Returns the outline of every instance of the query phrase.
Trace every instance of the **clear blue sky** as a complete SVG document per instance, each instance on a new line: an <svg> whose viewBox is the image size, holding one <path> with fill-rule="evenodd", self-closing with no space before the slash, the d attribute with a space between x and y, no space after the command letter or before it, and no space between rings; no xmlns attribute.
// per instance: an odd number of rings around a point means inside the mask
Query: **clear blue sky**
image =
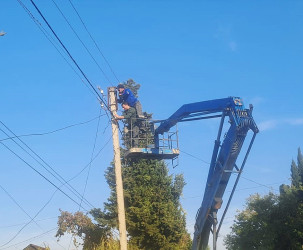
<svg viewBox="0 0 303 250"><path fill-rule="evenodd" d="M232 96L241 96L247 107L250 102L254 105L254 117L261 131L257 137L228 213L219 238L219 249L223 249L222 240L232 222L237 209L241 210L250 194L259 193L263 195L270 191L277 192L281 184L289 184L291 160L296 158L298 147L303 147L303 104L302 100L303 64L303 1L111 1L73 0L74 4L119 80L124 81L130 78L141 84L140 99L144 110L153 114L156 119L166 119L183 104ZM100 104L17 1L0 1L0 29L8 33L0 38L0 91L1 121L17 135L45 133L71 125L88 121L100 115ZM70 237L65 237L57 244L54 236L59 209L75 212L80 207L58 191L42 212L11 241L7 244L30 219L49 201L56 189L29 167L34 167L57 185L56 180L12 141L5 139L4 144L21 157L23 161L2 145L0 151L0 184L6 191L0 189L0 249L22 249L30 243L40 245L44 243L54 249L75 249L70 243ZM82 194L89 171L85 197L93 206L101 207L110 194L103 174L113 157L110 128L106 116L101 116L98 127L98 119L49 134L23 137L23 141L41 157L45 162L66 179L70 179L82 170L100 150L98 158L70 183ZM219 124L217 120L179 124L180 149L200 159L181 153L178 168L169 167L172 174L183 173L187 183L182 200L182 204L187 214L187 224L189 232L193 232L196 211L201 204L208 168L214 142ZM68 1L55 1L98 62L106 77L92 59L67 24L51 0L36 0L35 2L94 86L100 86L104 89L118 82L96 49ZM45 29L46 25L28 0L23 2ZM0 124L1 140L6 138L4 125ZM67 188L61 188L73 197ZM232 189L229 185L226 194Z"/></svg>

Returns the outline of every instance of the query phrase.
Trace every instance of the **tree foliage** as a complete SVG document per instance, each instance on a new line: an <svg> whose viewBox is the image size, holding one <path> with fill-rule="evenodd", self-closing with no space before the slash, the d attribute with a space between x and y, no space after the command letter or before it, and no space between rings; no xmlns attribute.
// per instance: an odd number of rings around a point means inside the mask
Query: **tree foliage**
<svg viewBox="0 0 303 250"><path fill-rule="evenodd" d="M303 182L303 156L301 152L300 147L298 150L297 163L297 165L294 160L292 160L291 169L291 174L292 186L297 187L297 188L301 186L302 186Z"/></svg>
<svg viewBox="0 0 303 250"><path fill-rule="evenodd" d="M262 197L258 194L250 196L243 211L238 212L234 225L231 227L232 231L225 239L225 243L227 249L238 250L242 249L275 250L291 250L302 249L303 245L303 190L302 186L303 174L303 164L301 152L299 148L298 152L297 165L293 160L291 166L291 186L283 185L280 186L280 194L278 195L271 193Z"/></svg>
<svg viewBox="0 0 303 250"><path fill-rule="evenodd" d="M99 246L102 245L106 246L110 239L112 239L112 235L109 227L101 222L99 219L100 215L97 210L92 210L90 213L97 223L93 223L92 219L87 215L79 211L73 214L69 212L65 211L60 211L61 213L58 220L58 230L55 236L59 239L66 233L71 234L73 237L74 245L78 245L82 244L76 240L79 238L83 241L83 249L94 249Z"/></svg>
<svg viewBox="0 0 303 250"><path fill-rule="evenodd" d="M124 191L126 211L126 217L127 229L130 239L130 243L139 247L139 249L188 249L190 246L190 238L185 228L185 215L179 202L182 191L185 184L184 179L182 175L178 175L174 178L168 175L168 170L166 166L162 161L152 160L136 160L125 163L123 167ZM114 173L113 166L110 166L107 171L107 180L112 192L108 202L105 207L107 217L112 221L117 218L116 210L116 197L114 181Z"/></svg>

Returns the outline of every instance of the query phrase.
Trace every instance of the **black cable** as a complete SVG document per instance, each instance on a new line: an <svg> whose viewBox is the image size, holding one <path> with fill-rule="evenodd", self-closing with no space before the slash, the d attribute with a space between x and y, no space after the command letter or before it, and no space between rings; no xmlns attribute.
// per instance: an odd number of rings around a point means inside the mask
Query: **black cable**
<svg viewBox="0 0 303 250"><path fill-rule="evenodd" d="M22 223L16 224L5 226L0 226L0 229L5 228L9 228L19 226L21 226L27 223L28 222L24 222ZM54 218L58 219L58 216L54 216L56 217L51 217L43 219L37 220L35 221L37 222L46 221L44 220L56 219Z"/></svg>
<svg viewBox="0 0 303 250"><path fill-rule="evenodd" d="M112 117L113 119L113 114L106 103L93 86L80 67L71 55L60 39L47 21L39 9L32 0L31 1L31 2L34 6L47 25L59 42L73 62L89 84L91 88L90 89L87 85L79 75L74 69L72 66L72 68L75 72L80 78L81 80L85 85L85 86L89 88L89 90L97 95L97 98L100 103L103 103L106 108L110 113L111 114L111 118L108 115L106 111L106 114L109 120L111 120ZM22 2L21 0L17 0L21 6L25 9L30 16L35 22L38 26L40 29L40 27L35 20L36 20L30 12ZM121 136L122 134L122 132L120 128L119 129ZM62 57L66 60L64 57L64 56ZM68 62L67 63L71 66ZM41 25L39 22L38 23ZM59 53L62 55L60 52Z"/></svg>
<svg viewBox="0 0 303 250"><path fill-rule="evenodd" d="M50 35L44 28L41 24L33 15L30 11L21 0L17 0L21 6L27 13L34 22L38 27L40 30L54 47L57 51L62 57L65 61L76 74L88 89L91 93L95 96L95 94L87 84L81 77L80 75L72 66L67 60L65 57L56 46L55 43L54 39ZM100 101L99 98L97 96L98 101ZM52 39L53 41L53 42L51 41Z"/></svg>
<svg viewBox="0 0 303 250"><path fill-rule="evenodd" d="M31 165L27 162L21 157L7 146L4 143L0 142L2 145L12 153L23 162L33 170L44 179L57 189L66 196L72 201L76 204L79 205L81 204L78 203L72 198L67 194L51 181L37 170ZM84 209L83 206L82 208ZM87 211L86 208L85 210Z"/></svg>
<svg viewBox="0 0 303 250"><path fill-rule="evenodd" d="M92 161L95 150L98 134L100 121L100 118L99 118L97 126L97 129L95 135L94 143L92 152L91 157L91 161ZM85 183L84 189L82 195L80 204L82 204L83 198L84 197L87 185L90 172L91 168L91 162L90 162L88 171ZM101 108L100 111L100 115L102 111L102 110ZM80 206L79 209L80 211Z"/></svg>
<svg viewBox="0 0 303 250"><path fill-rule="evenodd" d="M26 215L31 219L33 218L25 211L25 210L14 198L1 184L0 187L10 198ZM38 227L40 226L35 222Z"/></svg>
<svg viewBox="0 0 303 250"><path fill-rule="evenodd" d="M57 35L40 10L34 2L33 0L30 0L33 5L44 21L52 32L53 34L59 42L69 56L76 66L86 80L88 82L92 89L96 94L107 109L110 111L109 107L100 95L93 86L92 84L78 64L70 53L69 51Z"/></svg>
<svg viewBox="0 0 303 250"><path fill-rule="evenodd" d="M19 138L16 138L24 145L36 156L47 166L53 171L53 173L49 170L40 162L34 157L25 149L18 143L13 139L11 140L16 144L23 150L32 158L39 164L49 173L57 180L62 184L65 185L65 184L69 185L67 187L77 198L81 198L81 194L74 188L58 173L47 163L35 152L23 141ZM1 121L0 122L1 124L16 137L16 134L11 130ZM89 202L85 199L85 201L86 205L90 206L93 208L94 206ZM6 132L1 129L0 130L8 136L9 136Z"/></svg>
<svg viewBox="0 0 303 250"><path fill-rule="evenodd" d="M66 182L69 182L73 180L77 177L87 168L88 168L91 163L98 157L101 152L108 144L111 140L113 136L113 134L108 140L98 152L90 162L78 173Z"/></svg>
<svg viewBox="0 0 303 250"><path fill-rule="evenodd" d="M83 169L75 176L60 186L60 188L57 188L54 192L50 198L45 204L36 214L32 219L30 216L31 220L22 227L8 242L1 246L0 247L2 247L8 244L20 234L22 230L34 220L42 211L50 202L58 190L67 183L74 179L75 178L89 166L91 166L91 164L97 157L109 142L112 137L111 137L99 151L95 156L94 159L92 156L91 160L84 169ZM80 210L83 199L84 193L81 199L81 202L79 206L79 210ZM86 180L86 184L87 182L88 177ZM95 149L95 144L94 147ZM61 246L59 243L58 244ZM100 119L100 116L99 117ZM98 124L99 126L99 123ZM95 141L96 143L96 140ZM93 154L92 155L93 157Z"/></svg>
<svg viewBox="0 0 303 250"><path fill-rule="evenodd" d="M84 47L85 48L87 52L93 60L104 76L109 83L113 86L113 85L110 80L105 73L101 67L92 54L84 43L79 36L66 17L54 0L52 0L52 1L67 23L73 32Z"/></svg>
<svg viewBox="0 0 303 250"><path fill-rule="evenodd" d="M101 114L103 115L98 116L87 121L74 124L66 126L62 128L56 129L48 132L40 133L36 133L21 135L14 136L12 137L8 137L0 140L1 141L3 141L11 139L24 137L33 136L41 136L51 134L60 131L76 126L86 124L95 120L106 114Z"/></svg>
<svg viewBox="0 0 303 250"><path fill-rule="evenodd" d="M24 142L19 138L16 138L24 145L35 155L47 166L53 171L53 173L49 170L40 162L34 157L25 149L18 143L13 139L11 140L16 144L32 158L39 164L49 173L57 180L62 184L65 185L65 184L69 185L67 187L73 194L79 198L81 197L80 193L68 183L65 180L62 176L58 173L47 163L35 152ZM1 120L0 122L1 124L15 136L16 136L13 131L11 131ZM90 204L86 199L85 202L88 206L95 207L91 204ZM4 131L1 128L0 130L8 136L8 134Z"/></svg>
<svg viewBox="0 0 303 250"><path fill-rule="evenodd" d="M186 154L187 155L192 157L205 163L209 165L210 165L210 163L206 161L204 161L204 160L197 157L191 154L186 152L179 149L179 151Z"/></svg>
<svg viewBox="0 0 303 250"><path fill-rule="evenodd" d="M14 247L22 243L35 239L45 235L53 231L58 229L58 227L57 227L55 228L54 228L45 232L41 234L30 238L21 242L17 243L13 245L8 246L8 247L2 249L7 249L13 247Z"/></svg>
<svg viewBox="0 0 303 250"><path fill-rule="evenodd" d="M105 57L103 53L101 51L95 40L92 36L84 22L79 13L73 4L71 0L69 0L70 3L80 20L84 27L87 32L94 43L99 52L107 64L109 68L118 82L120 82L120 81L113 70L108 61Z"/></svg>
<svg viewBox="0 0 303 250"><path fill-rule="evenodd" d="M244 179L259 185L265 187L269 189L271 189L276 190L271 187L257 182L242 176L242 179ZM277 189L276 191L278 191Z"/></svg>
<svg viewBox="0 0 303 250"><path fill-rule="evenodd" d="M42 211L50 202L53 197L58 190L57 188L47 203L38 211L34 217L31 217L16 201L0 184L0 187L14 202L31 220L24 225L9 241L2 245L0 247L6 246L7 245L12 241L20 234L23 229L33 221L34 221L37 226L41 229L42 229L37 223L37 222L33 220L42 212ZM59 245L64 248L65 247L61 246L58 242L55 242Z"/></svg>

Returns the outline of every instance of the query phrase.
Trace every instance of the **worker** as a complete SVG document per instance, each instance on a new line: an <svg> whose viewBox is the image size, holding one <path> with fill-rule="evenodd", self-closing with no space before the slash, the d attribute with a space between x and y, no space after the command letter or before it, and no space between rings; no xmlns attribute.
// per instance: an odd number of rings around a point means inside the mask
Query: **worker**
<svg viewBox="0 0 303 250"><path fill-rule="evenodd" d="M117 88L119 95L118 103L121 103L126 102L132 107L136 109L137 114L139 118L145 118L142 112L142 107L140 101L136 98L131 90L126 88L125 87L123 84L119 84L117 87Z"/></svg>
<svg viewBox="0 0 303 250"><path fill-rule="evenodd" d="M126 131L125 129L125 134L128 134L128 132L132 132L128 135L131 137L130 140L130 147L138 147L139 145L139 132L140 130L137 124L137 116L135 108L131 107L127 102L123 102L122 105L123 110L124 110L121 116L120 116L115 113L113 114L115 118L115 119L120 120L124 119L125 121L124 120Z"/></svg>

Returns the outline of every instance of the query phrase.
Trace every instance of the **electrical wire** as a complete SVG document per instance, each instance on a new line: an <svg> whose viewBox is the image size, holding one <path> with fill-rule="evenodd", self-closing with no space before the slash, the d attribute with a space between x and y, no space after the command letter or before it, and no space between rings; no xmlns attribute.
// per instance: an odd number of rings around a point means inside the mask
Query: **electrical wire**
<svg viewBox="0 0 303 250"><path fill-rule="evenodd" d="M31 241L32 240L40 237L50 233L50 232L54 231L58 229L58 227L51 229L43 233L36 236L32 237L28 239L17 243L13 245L11 245L7 247L6 247L2 249L7 249L13 247L14 247L22 243L24 243L28 241Z"/></svg>
<svg viewBox="0 0 303 250"><path fill-rule="evenodd" d="M69 51L58 36L51 26L42 13L33 0L30 0L33 5L48 27L59 42L68 55L75 65L95 93L107 109L109 112L110 110L107 104L96 90L93 86L91 82L83 71L79 65L73 57Z"/></svg>
<svg viewBox="0 0 303 250"><path fill-rule="evenodd" d="M34 171L44 179L57 189L72 201L76 204L79 205L81 205L77 202L67 194L55 184L45 176L37 170L30 164L26 161L20 156L12 150L6 145L2 142L0 142L0 144L1 144L13 154L23 162ZM86 209L82 207L84 209L87 211Z"/></svg>
<svg viewBox="0 0 303 250"><path fill-rule="evenodd" d="M82 79L80 75L75 71L73 67L72 68L77 74L85 85L86 87L88 87L91 92L96 95L96 97L100 103L102 103L106 108L106 114L109 120L109 121L113 118L113 114L106 103L103 98L96 90L79 65L72 56L71 54L63 43L53 29L41 12L33 0L30 0L32 4L35 8L46 24L58 41L63 48L66 53L73 62L84 78L85 78L86 82ZM38 23L41 25L38 21L37 23L36 20L27 7L23 4L21 0L17 0L19 3L30 16L39 27ZM111 114L111 118L107 113L107 110ZM120 134L122 135L122 131L119 127ZM89 86L87 86L88 82Z"/></svg>
<svg viewBox="0 0 303 250"><path fill-rule="evenodd" d="M272 190L279 191L275 189L274 189L271 187L257 182L242 176L242 179L244 179L259 185L267 188L271 190Z"/></svg>
<svg viewBox="0 0 303 250"><path fill-rule="evenodd" d="M84 22L79 13L73 4L71 0L69 0L70 3L72 7L76 13L84 27L91 39L95 45L95 46L106 63L114 76L119 83L120 81L110 65L108 61L102 52L95 40L92 36Z"/></svg>
<svg viewBox="0 0 303 250"><path fill-rule="evenodd" d="M0 226L0 229L5 228L9 228L19 226L25 225L27 222L23 222L23 223L16 224L5 226ZM55 219L56 218L57 220L58 216L54 216L56 217L51 217L38 220L35 221L38 222L39 222L47 220Z"/></svg>
<svg viewBox="0 0 303 250"><path fill-rule="evenodd" d="M113 86L113 85L108 77L104 71L94 57L82 40L77 33L64 14L60 8L54 0L52 0L52 1L60 13L71 29L83 46L92 59L95 63L106 79L109 83Z"/></svg>
<svg viewBox="0 0 303 250"><path fill-rule="evenodd" d="M85 169L89 167L92 162L98 157L101 152L108 144L111 140L113 136L113 134L108 140L98 152L90 162L79 172L66 182L69 182L73 180L79 176Z"/></svg>
<svg viewBox="0 0 303 250"><path fill-rule="evenodd" d="M75 178L75 176L68 181L60 186L60 187L56 189L50 198L41 209L37 212L33 218L29 217L32 219L24 225L9 241L2 245L0 247L6 246L8 244L18 236L24 228L32 222L43 210L50 202L53 198L57 191L68 182ZM99 151L95 156L94 158L91 158L91 160L87 165L80 173L86 168L89 166L91 166L92 161L94 161L101 152L103 150L110 140L107 141L107 142ZM84 192L81 201L81 202L79 205L79 210L80 210L84 194ZM76 176L77 176L80 174L78 173ZM58 244L62 247L59 243ZM87 177L86 181L88 179ZM0 186L1 188L3 187L1 186ZM93 157L93 154L92 155Z"/></svg>
<svg viewBox="0 0 303 250"><path fill-rule="evenodd" d="M93 149L91 154L91 158L89 166L87 175L84 188L81 199L80 205L82 204L83 198L85 194L87 186L89 176L91 168L91 164L93 156L95 151L96 143L98 135L100 120L100 118L99 118L97 126L97 130L96 130L94 142ZM102 110L101 108L100 111L100 115L102 111ZM80 206L79 209L80 211Z"/></svg>
<svg viewBox="0 0 303 250"><path fill-rule="evenodd" d="M77 197L80 199L81 198L81 194L75 189L58 173L47 163L35 152L23 141L19 138L17 138L20 142L24 145L37 157L41 160L44 164L43 164L40 162L32 155L18 143L13 139L11 140L16 144L32 158L39 164L49 173L57 180L62 184L64 185L67 184L67 188ZM11 133L16 137L16 134L11 130L1 121L0 122L10 133ZM85 203L89 206L94 207L92 204L85 199ZM9 136L4 130L0 129L0 130L8 136ZM43 165L45 164L48 168L47 168ZM50 168L51 170L51 171L49 170Z"/></svg>
<svg viewBox="0 0 303 250"><path fill-rule="evenodd" d="M206 164L210 165L210 163L206 161L191 154L179 149L179 151L189 156L191 156L191 157L203 162Z"/></svg>
<svg viewBox="0 0 303 250"><path fill-rule="evenodd" d="M3 138L5 139L0 139L0 141L10 140L11 139L24 137L35 136L41 136L50 134L67 129L72 127L86 124L91 122L105 115L106 114L101 114L103 115L100 115L87 121L74 124L70 125L57 129L48 132L40 133L35 133L20 135L15 136L11 137Z"/></svg>
<svg viewBox="0 0 303 250"><path fill-rule="evenodd" d="M13 201L30 219L30 221L24 224L24 226L20 228L18 232L9 240L7 242L0 246L1 247L8 245L11 242L21 233L24 228L32 222L35 222L36 225L42 230L42 229L37 223L34 219L38 216L49 203L55 194L58 190L59 189L56 189L52 196L46 204L38 211L34 217L31 217L18 203L8 192L4 187L0 185L0 187ZM58 242L56 242L57 244L63 248L65 247L61 246Z"/></svg>
<svg viewBox="0 0 303 250"><path fill-rule="evenodd" d="M75 70L68 60L67 60L63 54L57 47L55 44L56 43L53 38L44 28L41 24L34 16L21 0L17 0L18 2L21 6L34 22L38 27L39 29L45 36L54 47L61 56L74 72L80 79L92 94L95 96L95 94L87 84L81 77L79 73ZM96 97L98 101L100 101L99 98Z"/></svg>
<svg viewBox="0 0 303 250"><path fill-rule="evenodd" d="M8 197L9 195L9 198L23 211L31 220L32 218L25 210L14 198L0 183L0 187L7 195ZM35 222L38 227L40 226Z"/></svg>

